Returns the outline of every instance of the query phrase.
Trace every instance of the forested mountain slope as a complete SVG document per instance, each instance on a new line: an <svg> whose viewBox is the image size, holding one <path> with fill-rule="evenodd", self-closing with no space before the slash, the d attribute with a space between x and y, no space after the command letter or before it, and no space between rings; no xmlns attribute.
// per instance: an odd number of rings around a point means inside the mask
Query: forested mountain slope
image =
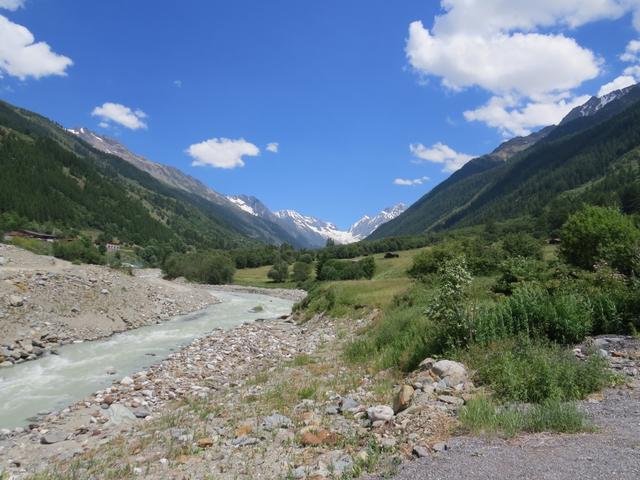
<svg viewBox="0 0 640 480"><path fill-rule="evenodd" d="M182 246L190 245L203 248L231 248L259 242L278 243L284 242L295 243L294 239L280 227L263 219L256 218L230 206L217 204L203 197L168 185L117 156L99 151L56 124L37 114L0 102L0 228L15 228L24 224L38 225L45 229L74 230L97 230L109 237L141 245L160 243Z"/></svg>
<svg viewBox="0 0 640 480"><path fill-rule="evenodd" d="M640 87L634 86L614 93L614 97L598 99L594 97L582 107L573 111L557 127L549 127L531 136L506 142L490 155L474 159L415 203L402 215L379 228L370 238L375 239L389 236L419 234L426 231L529 216L542 216L547 223L543 228L552 228L573 209L576 201L596 201L595 188L604 182L612 188L597 195L599 203L618 204L638 180L638 158L631 152L640 145ZM527 146L500 161L494 154L515 140L524 146L526 138L532 141ZM613 188L611 184L613 176L619 180ZM620 168L626 173L620 175Z"/></svg>

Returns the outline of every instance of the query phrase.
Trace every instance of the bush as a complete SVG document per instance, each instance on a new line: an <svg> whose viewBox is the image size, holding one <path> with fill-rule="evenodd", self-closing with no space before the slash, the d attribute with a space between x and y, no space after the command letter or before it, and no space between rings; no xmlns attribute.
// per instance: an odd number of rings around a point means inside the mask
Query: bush
<svg viewBox="0 0 640 480"><path fill-rule="evenodd" d="M461 409L459 418L463 426L475 434L486 433L500 433L508 437L514 436L520 432L536 433L542 432L575 433L591 429L586 422L586 416L572 403L563 403L555 401L550 401L524 409L515 407L507 407L499 406L486 397L481 397L471 400Z"/></svg>
<svg viewBox="0 0 640 480"><path fill-rule="evenodd" d="M298 283L302 283L306 281L310 276L312 269L311 263L301 261L297 261L293 266L293 280Z"/></svg>
<svg viewBox="0 0 640 480"><path fill-rule="evenodd" d="M289 266L287 262L280 260L274 264L267 274L268 278L272 280L277 283L281 283L287 281L289 274Z"/></svg>
<svg viewBox="0 0 640 480"><path fill-rule="evenodd" d="M561 230L561 254L568 263L586 269L593 269L598 262L604 261L625 274L640 273L639 257L640 253L640 231L634 224L632 219L611 208L589 206L571 216Z"/></svg>
<svg viewBox="0 0 640 480"><path fill-rule="evenodd" d="M532 341L525 339L507 340L484 347L475 345L465 354L465 362L471 369L476 371L475 378L478 382L491 388L498 400L514 402L541 403L548 401L565 401L583 399L586 395L599 390L611 383L612 377L608 370L607 360L596 354L589 356L587 360L579 360L570 352L557 345Z"/></svg>
<svg viewBox="0 0 640 480"><path fill-rule="evenodd" d="M502 293L507 295L511 295L515 289L528 282L545 280L548 275L545 264L537 259L518 256L506 259L500 266L499 271L500 275L492 289L495 293Z"/></svg>
<svg viewBox="0 0 640 480"><path fill-rule="evenodd" d="M445 262L453 259L456 255L456 249L447 244L441 243L431 248L423 250L414 256L412 266L409 268L408 273L411 277L418 279L423 279L428 276L437 273L441 267Z"/></svg>
<svg viewBox="0 0 640 480"><path fill-rule="evenodd" d="M92 243L91 239L82 236L82 238L70 241L58 241L53 244L53 252L55 257L74 262L86 263L93 264L105 264L105 258Z"/></svg>
<svg viewBox="0 0 640 480"><path fill-rule="evenodd" d="M366 279L371 279L375 273L376 265L373 257L367 257L358 261L338 260L332 259L324 260L317 273L317 279L321 281L330 281Z"/></svg>
<svg viewBox="0 0 640 480"><path fill-rule="evenodd" d="M530 235L525 233L512 233L505 236L502 242L502 247L509 256L514 257L532 258L542 260L542 246L540 242Z"/></svg>
<svg viewBox="0 0 640 480"><path fill-rule="evenodd" d="M593 331L593 310L588 298L576 292L559 292L552 294L542 287L534 285L526 285L515 290L512 296L501 302L482 309L470 319L471 326L469 336L458 340L459 345L469 344L471 341L486 344L494 340L512 336L523 335L533 338L547 339L565 344L579 342Z"/></svg>
<svg viewBox="0 0 640 480"><path fill-rule="evenodd" d="M174 254L170 255L164 263L163 268L166 275L170 278L184 277L191 281L213 285L231 283L235 272L235 263L230 256L220 252L195 252L197 253Z"/></svg>

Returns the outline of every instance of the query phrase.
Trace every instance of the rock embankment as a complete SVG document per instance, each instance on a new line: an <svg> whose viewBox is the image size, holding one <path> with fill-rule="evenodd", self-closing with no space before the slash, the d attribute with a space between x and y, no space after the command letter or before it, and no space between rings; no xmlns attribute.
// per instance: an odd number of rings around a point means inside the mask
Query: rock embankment
<svg viewBox="0 0 640 480"><path fill-rule="evenodd" d="M96 339L129 329L162 321L175 316L203 308L216 301L212 294L203 288L161 280L157 274L146 276L136 276L102 266L76 265L51 257L37 255L10 245L0 244L0 366L7 366L36 358L43 354L54 353L58 346L73 342Z"/></svg>

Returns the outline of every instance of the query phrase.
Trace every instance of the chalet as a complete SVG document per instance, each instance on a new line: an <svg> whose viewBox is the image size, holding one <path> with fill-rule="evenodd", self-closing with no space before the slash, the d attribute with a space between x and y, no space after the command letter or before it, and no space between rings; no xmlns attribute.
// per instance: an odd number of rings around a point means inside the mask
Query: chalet
<svg viewBox="0 0 640 480"><path fill-rule="evenodd" d="M48 234L27 230L17 230L5 233L4 239L8 241L12 239L17 237L24 238L29 238L36 239L49 242L60 240L59 236Z"/></svg>

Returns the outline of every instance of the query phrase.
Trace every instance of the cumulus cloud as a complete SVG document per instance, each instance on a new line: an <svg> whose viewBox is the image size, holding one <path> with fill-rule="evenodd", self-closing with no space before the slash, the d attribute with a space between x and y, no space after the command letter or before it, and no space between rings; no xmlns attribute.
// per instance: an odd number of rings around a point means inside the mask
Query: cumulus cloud
<svg viewBox="0 0 640 480"><path fill-rule="evenodd" d="M638 82L635 77L630 75L621 75L616 78L610 82L605 84L599 89L598 96L602 96L617 90L623 89L629 86L633 85Z"/></svg>
<svg viewBox="0 0 640 480"><path fill-rule="evenodd" d="M268 144L265 149L269 152L274 153L278 153L279 149L279 143L275 142L272 142Z"/></svg>
<svg viewBox="0 0 640 480"><path fill-rule="evenodd" d="M5 9L9 10L14 11L24 6L26 0L0 0L0 9Z"/></svg>
<svg viewBox="0 0 640 480"><path fill-rule="evenodd" d="M91 115L101 118L101 126L105 124L109 125L114 123L132 130L146 129L147 125L144 120L147 118L147 114L139 109L134 110L124 105L116 103L106 102L101 106L95 107Z"/></svg>
<svg viewBox="0 0 640 480"><path fill-rule="evenodd" d="M450 147L440 142L438 142L429 148L420 143L412 144L409 147L410 151L415 158L417 163L428 162L442 164L444 172L454 172L460 168L475 156L457 152Z"/></svg>
<svg viewBox="0 0 640 480"><path fill-rule="evenodd" d="M528 135L534 127L555 124L565 116L575 107L584 104L590 96L564 97L560 96L540 97L538 99L529 101L523 104L520 99L509 96L494 96L484 105L476 109L465 111L464 116L466 120L483 122L492 127L497 129L506 137L517 135Z"/></svg>
<svg viewBox="0 0 640 480"><path fill-rule="evenodd" d="M255 145L241 138L236 140L224 138L213 138L190 146L186 151L193 159L192 166L211 166L217 168L230 169L245 166L244 157L254 157L260 155L260 149Z"/></svg>
<svg viewBox="0 0 640 480"><path fill-rule="evenodd" d="M46 42L36 42L32 33L25 27L12 22L0 14L0 74L5 73L23 80L28 77L39 78L52 75L64 76L68 67L74 62L68 57L54 53ZM21 2L9 2L4 0L4 8L9 8L15 4L17 9Z"/></svg>
<svg viewBox="0 0 640 480"><path fill-rule="evenodd" d="M566 28L574 28L601 19L617 19L631 11L634 25L640 31L640 0L541 0L534 2L527 0L441 0L442 13L435 17L430 30L420 21L411 22L405 49L408 61L422 81L430 77L437 77L446 88L456 92L471 87L480 87L493 95L486 105L465 112L466 120L483 122L498 129L505 135L526 134L533 128L556 123L585 97L578 97L571 91L586 81L597 77L601 72L602 59L566 34ZM621 57L625 62L640 62L640 41L631 41ZM638 79L637 73L625 70L625 74L603 87L603 91L629 83L631 78ZM553 32L553 28L565 29L563 34Z"/></svg>
<svg viewBox="0 0 640 480"><path fill-rule="evenodd" d="M425 176L413 179L408 179L398 178L394 179L393 183L396 185L403 186L414 186L421 185L428 181L429 177Z"/></svg>

